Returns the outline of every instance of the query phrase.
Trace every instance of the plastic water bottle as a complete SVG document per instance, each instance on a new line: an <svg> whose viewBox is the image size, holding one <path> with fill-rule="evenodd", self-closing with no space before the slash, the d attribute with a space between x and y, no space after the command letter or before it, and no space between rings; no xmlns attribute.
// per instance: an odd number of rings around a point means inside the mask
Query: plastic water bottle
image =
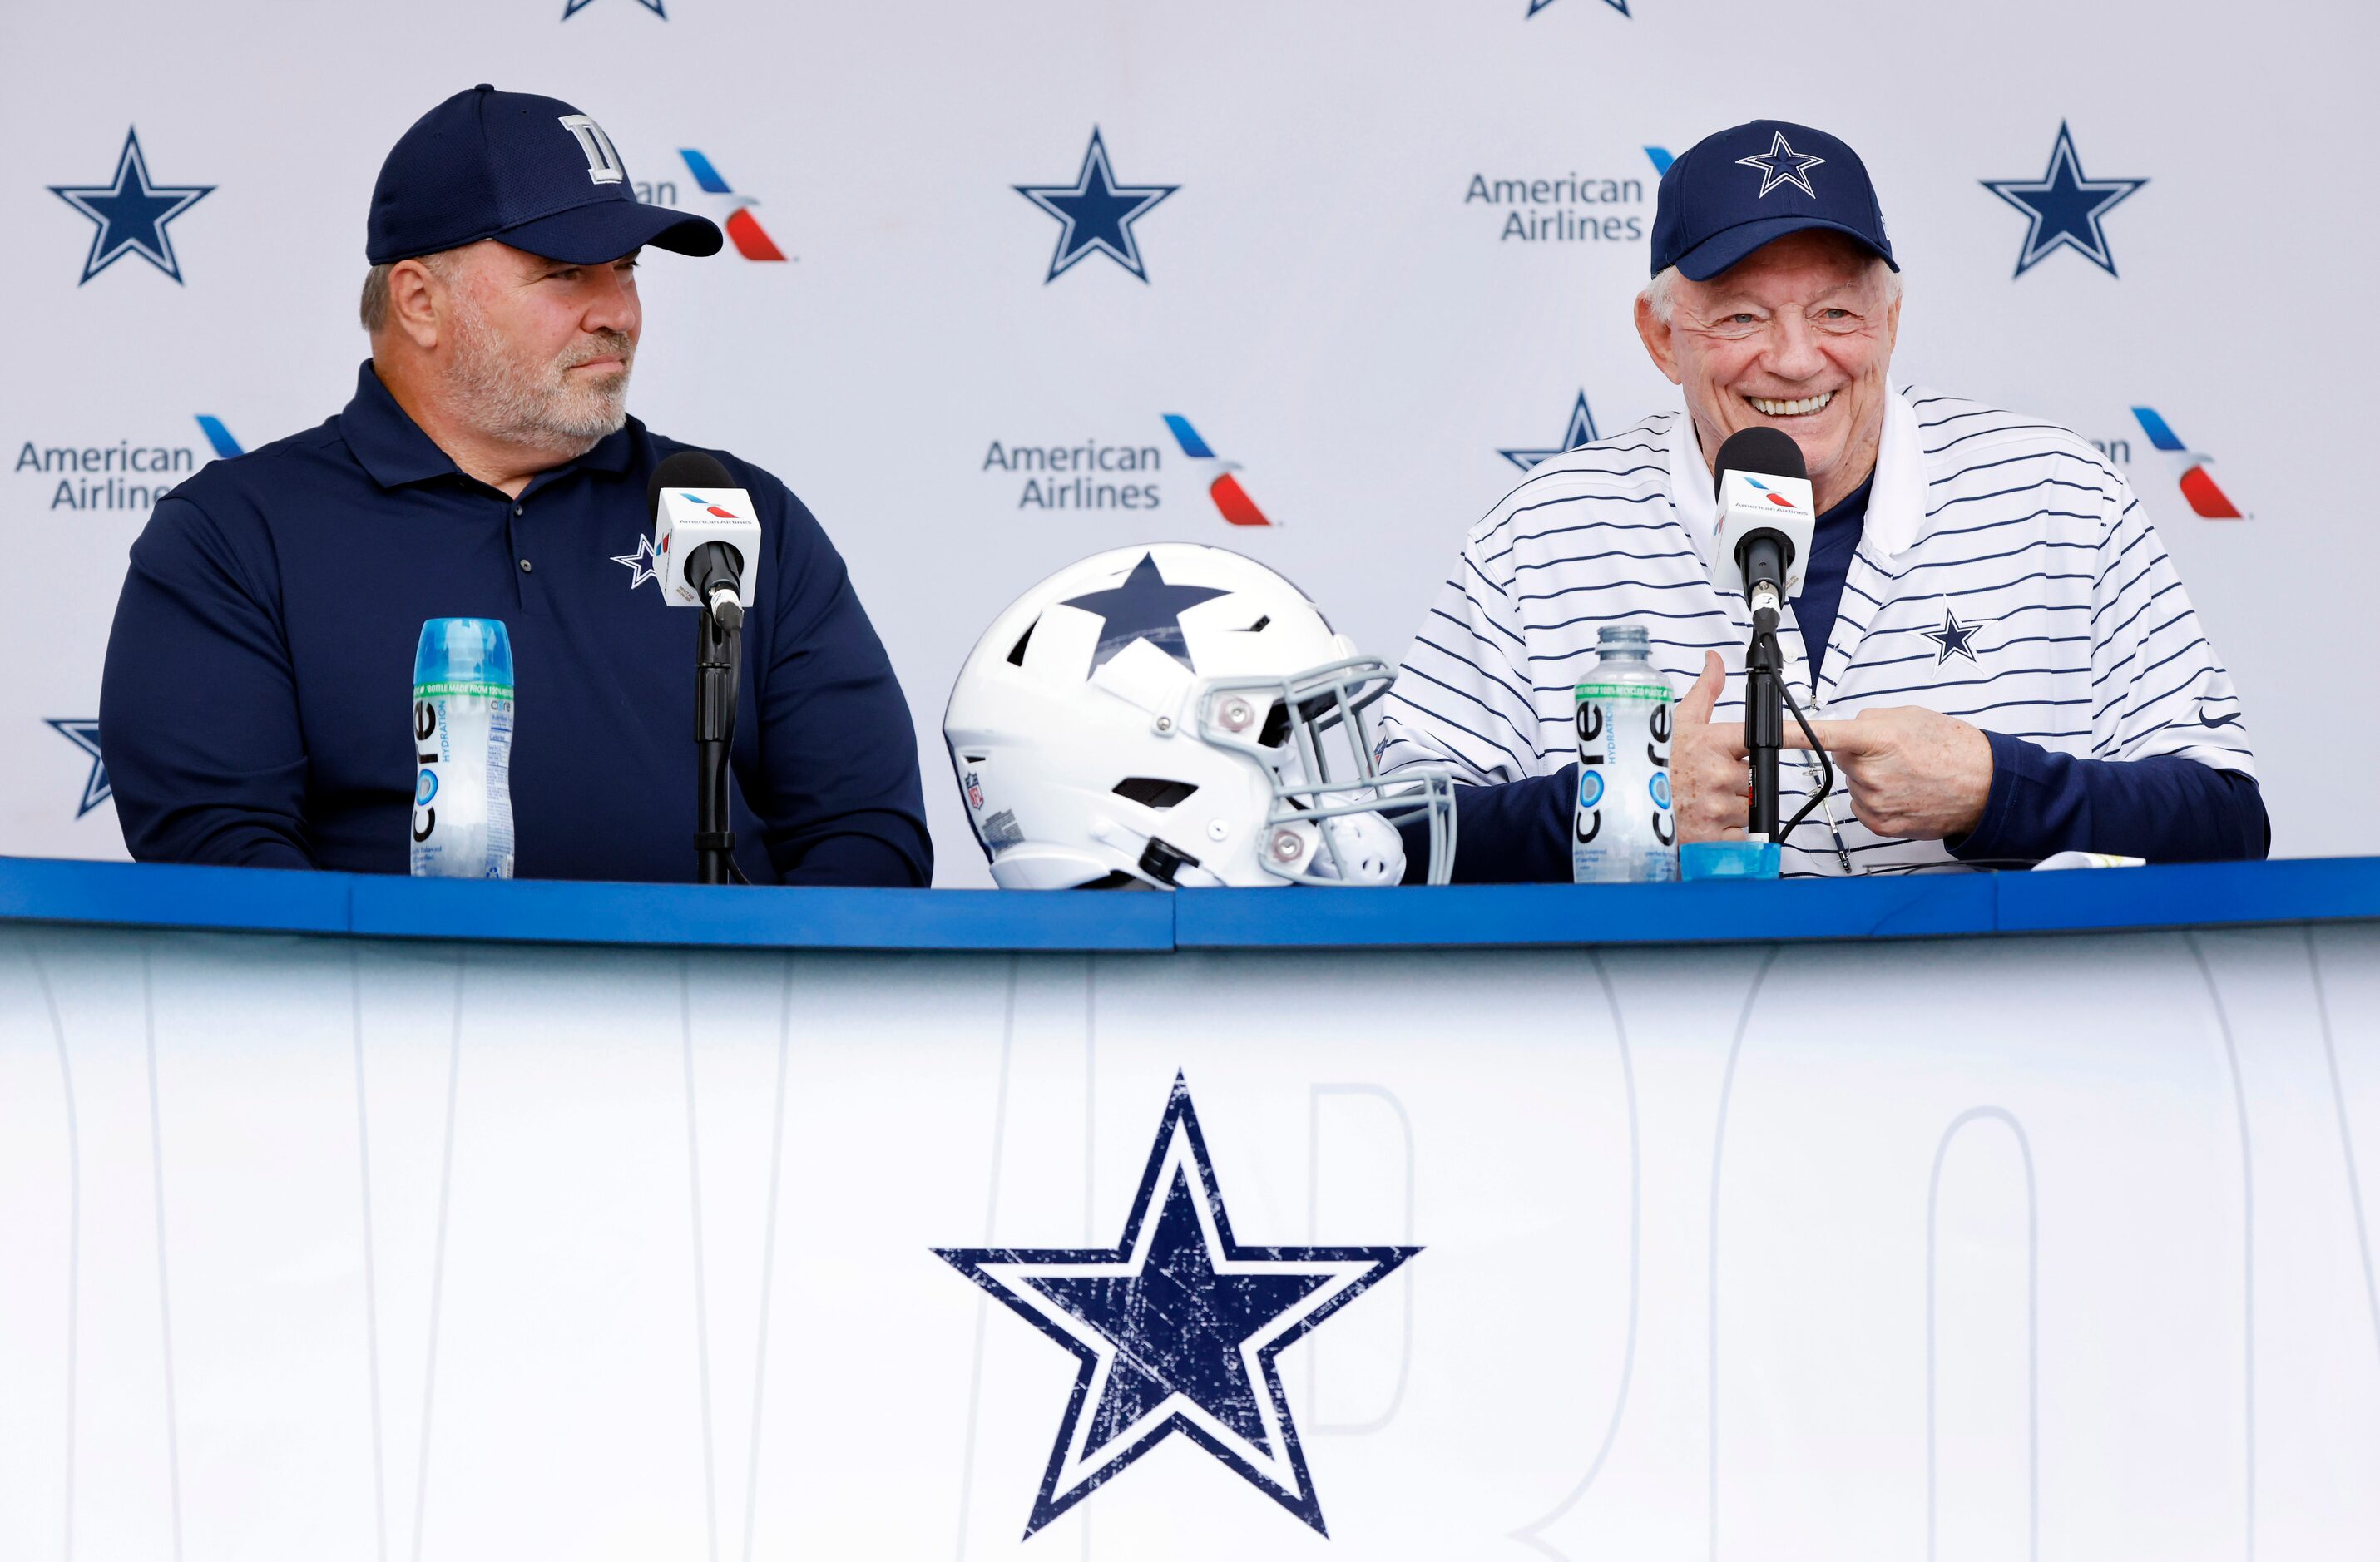
<svg viewBox="0 0 2380 1562"><path fill-rule="evenodd" d="M414 675L413 735L419 769L410 822L412 876L510 879L514 870L514 826L508 778L515 693L514 663L506 627L501 621L468 618L429 619L421 631Z"/></svg>
<svg viewBox="0 0 2380 1562"><path fill-rule="evenodd" d="M1669 682L1649 661L1647 631L1639 624L1605 625L1598 630L1597 660L1574 689L1580 777L1573 831L1573 881L1580 883L1668 881L1679 878L1677 833L1669 766L1676 697Z"/></svg>

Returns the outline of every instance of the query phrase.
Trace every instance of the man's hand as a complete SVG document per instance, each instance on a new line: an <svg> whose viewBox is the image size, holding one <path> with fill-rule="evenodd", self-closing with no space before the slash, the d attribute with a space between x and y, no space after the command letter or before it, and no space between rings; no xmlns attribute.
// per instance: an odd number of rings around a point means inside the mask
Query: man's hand
<svg viewBox="0 0 2380 1562"><path fill-rule="evenodd" d="M1862 710L1855 720L1812 722L1813 731L1849 783L1853 810L1861 822L1880 836L1929 841L1968 833L1981 821L1994 775L1991 750L1984 732L1967 722L1918 706ZM1784 747L1809 748L1797 725L1787 723Z"/></svg>
<svg viewBox="0 0 2380 1562"><path fill-rule="evenodd" d="M1748 773L1742 723L1711 723L1709 719L1725 683L1725 666L1717 651L1707 651L1704 671L1675 708L1670 771L1680 842L1743 839L1748 824Z"/></svg>

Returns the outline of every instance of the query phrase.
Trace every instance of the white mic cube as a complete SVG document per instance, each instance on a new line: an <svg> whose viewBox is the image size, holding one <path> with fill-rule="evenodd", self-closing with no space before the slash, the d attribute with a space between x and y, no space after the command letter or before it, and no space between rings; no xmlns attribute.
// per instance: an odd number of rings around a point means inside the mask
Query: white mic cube
<svg viewBox="0 0 2380 1562"><path fill-rule="evenodd" d="M674 606L700 607L700 598L686 577L686 560L698 549L711 542L724 543L742 557L737 595L746 605L756 599L763 533L747 491L738 489L664 487L660 493L656 521L656 573L664 600Z"/></svg>
<svg viewBox="0 0 2380 1562"><path fill-rule="evenodd" d="M1803 585L1815 524L1812 486L1806 479L1730 470L1725 473L1718 497L1717 531L1712 566L1714 583L1725 592L1742 596L1748 588L1736 555L1740 543L1755 530L1772 530L1786 539L1791 554L1782 593L1789 599L1799 595Z"/></svg>

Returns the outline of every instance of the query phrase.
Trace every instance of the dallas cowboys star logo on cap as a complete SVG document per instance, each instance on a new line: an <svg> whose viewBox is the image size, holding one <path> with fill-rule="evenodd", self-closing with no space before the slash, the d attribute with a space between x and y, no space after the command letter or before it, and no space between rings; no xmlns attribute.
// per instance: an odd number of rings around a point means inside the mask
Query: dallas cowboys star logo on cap
<svg viewBox="0 0 2380 1562"><path fill-rule="evenodd" d="M1499 454L1523 470L1527 471L1548 459L1595 442L1598 436L1584 389L1578 392L1560 445L1552 449L1500 449Z"/></svg>
<svg viewBox="0 0 2380 1562"><path fill-rule="evenodd" d="M82 817L112 797L112 789L99 741L100 725L97 720L45 719L45 722L90 757L91 765L76 812L77 818Z"/></svg>
<svg viewBox="0 0 2380 1562"><path fill-rule="evenodd" d="M46 188L98 225L77 285L84 285L126 255L136 253L179 284L183 281L166 225L217 187L172 187L152 184L136 129L129 128L110 186Z"/></svg>
<svg viewBox="0 0 2380 1562"><path fill-rule="evenodd" d="M1101 616L1104 621L1090 666L1093 672L1137 640L1146 640L1195 672L1179 619L1182 611L1229 593L1224 589L1167 584L1151 554L1145 554L1121 586L1066 599L1062 604Z"/></svg>
<svg viewBox="0 0 2380 1562"><path fill-rule="evenodd" d="M1791 185L1815 200L1815 193L1808 180L1808 171L1827 162L1823 157L1794 152L1782 131L1775 131L1769 151L1738 158L1735 163L1759 170L1763 176L1757 198L1764 198L1779 185Z"/></svg>
<svg viewBox="0 0 2380 1562"><path fill-rule="evenodd" d="M2012 275L2019 276L2060 248L2070 248L2113 276L2118 274L2101 224L2107 212L2149 181L2144 178L2088 179L2082 173L2069 126L2062 120L2046 172L2038 180L1982 180L1982 186L2029 216L2029 228Z"/></svg>
<svg viewBox="0 0 2380 1562"><path fill-rule="evenodd" d="M1120 1242L1112 1249L950 1249L936 1253L1078 1358L1081 1367L1025 1533L1029 1537L1178 1431L1319 1532L1328 1534L1280 1377L1279 1353L1422 1250L1415 1246L1254 1247L1235 1241L1184 1079L1178 1073Z"/></svg>
<svg viewBox="0 0 2380 1562"><path fill-rule="evenodd" d="M1937 665L1947 661L1950 655L1958 654L1973 663L1977 660L1971 645L1980 628L1980 624L1962 624L1956 617L1955 612L1946 605L1943 625L1939 630L1920 631L1923 636L1937 646Z"/></svg>
<svg viewBox="0 0 2380 1562"><path fill-rule="evenodd" d="M1104 253L1146 284L1148 279L1133 234L1132 224L1180 188L1176 186L1128 187L1115 183L1100 131L1095 127L1077 178L1073 186L1012 187L1063 225L1044 285L1093 253Z"/></svg>

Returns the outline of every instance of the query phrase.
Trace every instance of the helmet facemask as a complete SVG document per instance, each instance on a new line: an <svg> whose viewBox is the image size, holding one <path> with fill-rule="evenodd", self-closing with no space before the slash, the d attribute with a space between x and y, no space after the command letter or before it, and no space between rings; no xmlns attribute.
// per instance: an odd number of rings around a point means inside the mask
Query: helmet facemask
<svg viewBox="0 0 2380 1562"><path fill-rule="evenodd" d="M1394 884L1406 865L1399 827L1427 818L1429 825L1427 883L1448 883L1453 860L1455 828L1452 773L1439 768L1408 768L1390 780L1378 773L1368 710L1394 683L1395 671L1380 658L1357 656L1282 676L1232 676L1205 680L1195 699L1196 733L1209 745L1246 755L1263 768L1270 782L1270 800L1257 858L1267 872L1295 884L1337 886Z"/></svg>

